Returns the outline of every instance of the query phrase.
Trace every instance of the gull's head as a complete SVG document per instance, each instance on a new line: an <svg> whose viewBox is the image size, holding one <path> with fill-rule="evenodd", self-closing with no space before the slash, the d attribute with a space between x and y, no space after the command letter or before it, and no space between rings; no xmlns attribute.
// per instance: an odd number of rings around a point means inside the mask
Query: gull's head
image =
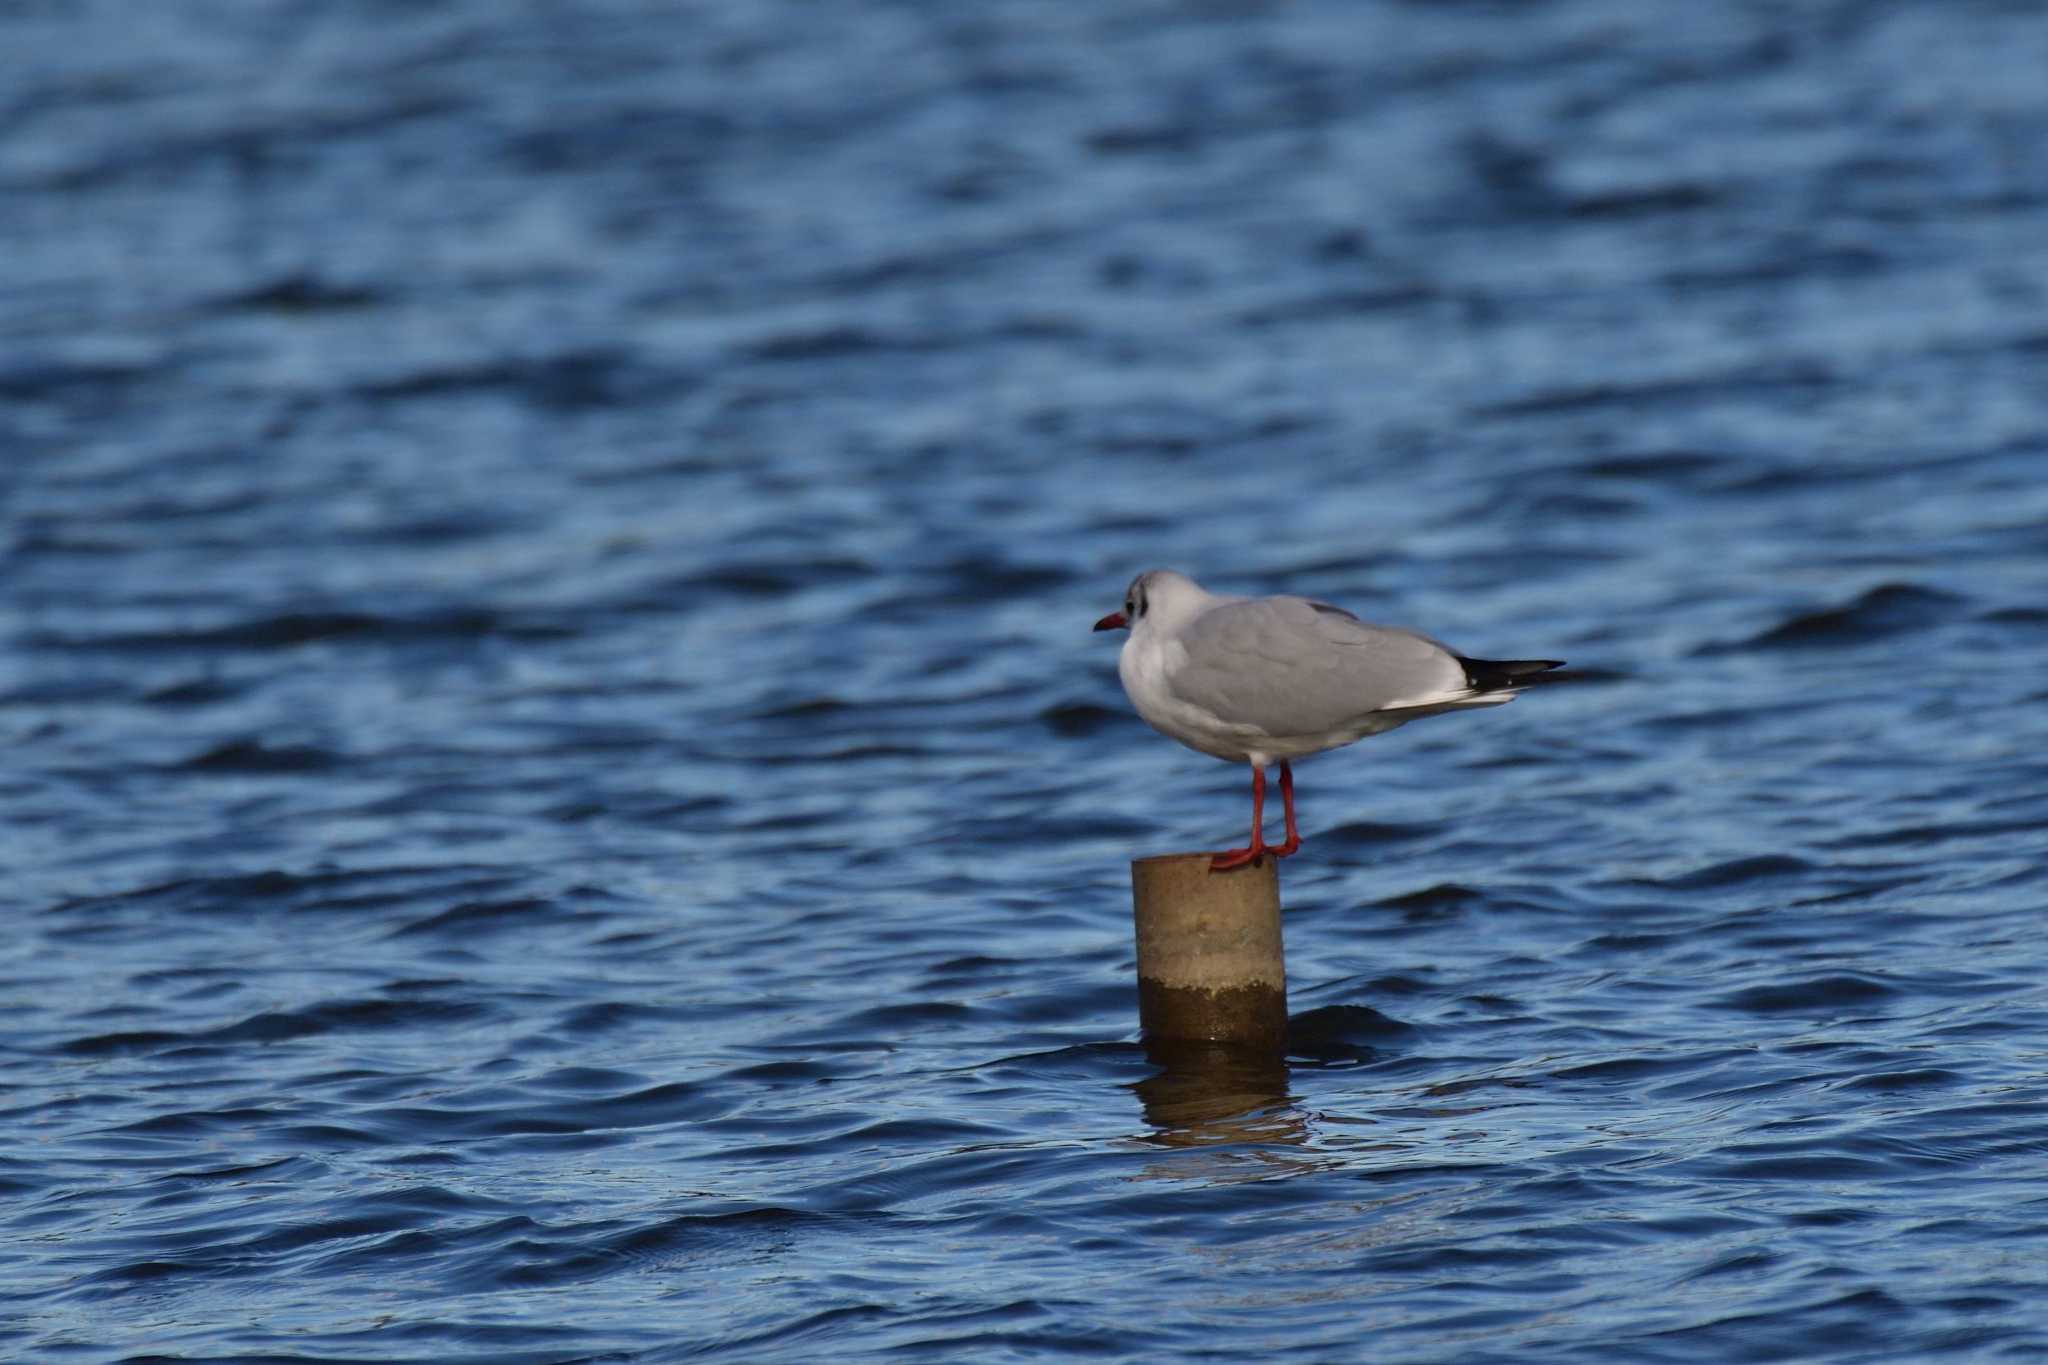
<svg viewBox="0 0 2048 1365"><path fill-rule="evenodd" d="M1140 574L1132 580L1126 591L1122 610L1103 617L1093 626L1096 631L1127 628L1136 633L1180 618L1207 599L1209 595L1185 575L1166 569L1153 569Z"/></svg>

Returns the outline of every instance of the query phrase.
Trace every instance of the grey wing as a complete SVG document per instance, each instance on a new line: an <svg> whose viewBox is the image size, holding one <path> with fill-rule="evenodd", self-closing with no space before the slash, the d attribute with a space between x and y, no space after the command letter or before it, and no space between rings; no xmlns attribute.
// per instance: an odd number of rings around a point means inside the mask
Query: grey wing
<svg viewBox="0 0 2048 1365"><path fill-rule="evenodd" d="M1215 608L1190 623L1180 636L1188 655L1168 677L1173 694L1229 722L1249 724L1272 736L1312 735L1338 730L1372 712L1444 703L1471 690L1455 654L1437 642L1415 632L1365 623L1339 608L1295 596L1244 600Z"/></svg>

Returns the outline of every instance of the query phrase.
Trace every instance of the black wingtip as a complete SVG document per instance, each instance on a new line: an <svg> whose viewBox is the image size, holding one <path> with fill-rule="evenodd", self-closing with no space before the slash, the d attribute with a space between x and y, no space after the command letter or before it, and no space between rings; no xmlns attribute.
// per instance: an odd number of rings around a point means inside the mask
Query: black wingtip
<svg viewBox="0 0 2048 1365"><path fill-rule="evenodd" d="M1471 687L1482 692L1499 690L1520 686L1532 681L1545 681L1535 676L1562 667L1564 660L1484 660L1461 657L1457 659Z"/></svg>

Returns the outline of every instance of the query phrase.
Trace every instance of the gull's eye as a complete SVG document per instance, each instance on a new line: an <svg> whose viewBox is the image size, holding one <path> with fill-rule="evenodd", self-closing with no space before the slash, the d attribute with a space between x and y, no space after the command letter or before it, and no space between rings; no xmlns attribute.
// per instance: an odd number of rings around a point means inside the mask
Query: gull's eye
<svg viewBox="0 0 2048 1365"><path fill-rule="evenodd" d="M1137 615L1137 610L1134 604L1134 599L1127 598L1125 605L1125 613L1128 618Z"/></svg>

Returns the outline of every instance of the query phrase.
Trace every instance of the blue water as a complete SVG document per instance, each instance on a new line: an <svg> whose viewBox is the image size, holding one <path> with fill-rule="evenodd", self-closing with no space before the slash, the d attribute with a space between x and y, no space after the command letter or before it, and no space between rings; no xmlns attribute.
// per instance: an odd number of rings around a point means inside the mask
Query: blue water
<svg viewBox="0 0 2048 1365"><path fill-rule="evenodd" d="M0 11L0 907L0 1357L42 1361L1306 1360L1465 1361L2019 1360L2048 1347L2048 20L2037 5L1946 0L1654 7L1626 3L597 4L77 1ZM1165 1067L1137 1041L1126 860L1243 840L1245 774L1174 746L1133 719L1094 621L1155 564L1232 592L1305 591L1490 657L1565 657L1583 676L1493 711L1432 719L1300 766L1304 851L1283 866L1294 1035L1286 1063Z"/></svg>

